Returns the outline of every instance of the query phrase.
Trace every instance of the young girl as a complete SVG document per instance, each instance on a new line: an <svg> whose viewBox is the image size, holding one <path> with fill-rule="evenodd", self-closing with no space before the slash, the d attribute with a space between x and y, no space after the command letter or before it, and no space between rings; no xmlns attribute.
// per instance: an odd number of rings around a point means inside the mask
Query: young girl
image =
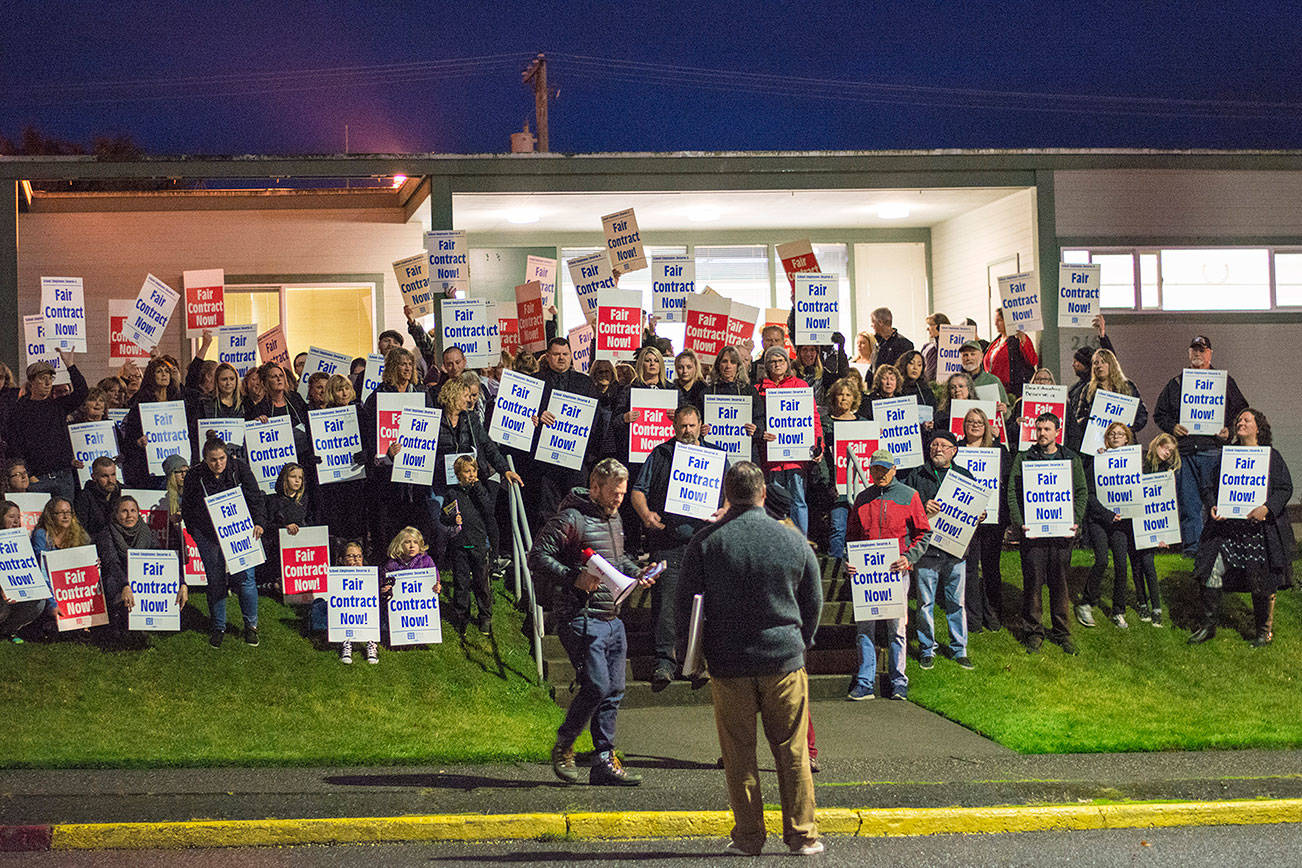
<svg viewBox="0 0 1302 868"><path fill-rule="evenodd" d="M337 561L339 566L359 567L364 565L364 551L361 543L356 540L345 543ZM321 597L314 601L310 611L309 629L315 632L324 632L328 629L327 604L325 597ZM352 640L346 640L341 644L340 662L345 665L352 665ZM367 658L370 663L378 663L377 642L367 642ZM382 617L382 623L386 620Z"/></svg>
<svg viewBox="0 0 1302 868"><path fill-rule="evenodd" d="M1131 557L1132 569L1137 596L1136 606L1141 621L1148 622L1154 627L1163 627L1158 580L1155 567L1155 549L1150 548L1135 551ZM1143 470L1145 474L1169 471L1178 472L1181 463L1176 439L1171 435L1163 432L1150 443L1144 461ZM1157 548L1168 549L1168 544L1160 543Z"/></svg>
<svg viewBox="0 0 1302 868"><path fill-rule="evenodd" d="M404 570L427 568L436 568L435 562L428 554L428 547L421 532L414 527L408 526L398 531L388 547L388 559L380 572L380 612L386 613L388 601L391 597L394 582L393 573ZM374 642L367 642L367 661L372 664L378 663L378 645ZM436 580L434 588L436 594L441 593L441 581ZM382 617L381 621L383 630L388 620Z"/></svg>
<svg viewBox="0 0 1302 868"><path fill-rule="evenodd" d="M458 530L447 548L451 556L455 582L452 604L452 623L459 633L469 624L472 594L476 605L478 628L483 635L492 633L492 588L488 568L490 552L497 550L498 536L493 493L479 482L478 461L464 454L455 461L454 468L458 483L448 488L441 518L442 523Z"/></svg>
<svg viewBox="0 0 1302 868"><path fill-rule="evenodd" d="M267 497L265 504L267 520L263 536L266 558L264 564L267 568L261 575L260 585L273 587L277 584L280 571L280 543L279 530L283 528L292 536L296 535L300 528L314 523L310 516L306 496L305 473L301 465L292 462L285 465L279 473L274 493Z"/></svg>
<svg viewBox="0 0 1302 868"><path fill-rule="evenodd" d="M1086 535L1093 549L1094 563L1088 576L1077 612L1078 619L1084 627L1094 626L1091 607L1101 605L1101 583L1107 564L1109 549L1113 557L1114 577L1110 616L1112 623L1123 630L1129 626L1124 619L1127 552L1134 552L1132 522L1098 500L1095 489L1094 456L1083 456L1089 492L1085 524ZM1104 448L1100 454L1135 443L1133 431L1122 422L1112 422L1104 432Z"/></svg>

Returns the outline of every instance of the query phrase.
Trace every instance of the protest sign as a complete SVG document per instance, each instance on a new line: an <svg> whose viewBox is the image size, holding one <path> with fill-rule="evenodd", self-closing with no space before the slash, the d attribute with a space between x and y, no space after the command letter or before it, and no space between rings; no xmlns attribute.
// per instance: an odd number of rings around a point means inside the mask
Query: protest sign
<svg viewBox="0 0 1302 868"><path fill-rule="evenodd" d="M393 459L392 481L423 486L433 485L438 439L442 410L418 406L405 408L400 416L396 441L400 447Z"/></svg>
<svg viewBox="0 0 1302 868"><path fill-rule="evenodd" d="M633 361L642 342L641 293L636 291L612 289L598 291L598 315L596 325L595 359L604 359L614 362Z"/></svg>
<svg viewBox="0 0 1302 868"><path fill-rule="evenodd" d="M274 362L288 368L291 362L283 327L279 324L258 335L258 347L260 357L263 363Z"/></svg>
<svg viewBox="0 0 1302 868"><path fill-rule="evenodd" d="M521 338L519 328L518 308L514 301L498 301L495 305L501 350L512 358L516 356L521 347Z"/></svg>
<svg viewBox="0 0 1302 868"><path fill-rule="evenodd" d="M731 301L712 291L688 295L685 306L685 348L693 351L704 360L714 360L720 351L727 343Z"/></svg>
<svg viewBox="0 0 1302 868"><path fill-rule="evenodd" d="M433 643L442 643L440 602L435 588L439 585L438 571L434 567L398 571L388 574L387 578L393 581L393 592L388 607L388 621L390 642L392 646Z"/></svg>
<svg viewBox="0 0 1302 868"><path fill-rule="evenodd" d="M133 309L134 300L120 299L110 299L108 303L109 319L109 366L117 367L128 361L147 362L150 358L149 351L138 346L124 335L125 324Z"/></svg>
<svg viewBox="0 0 1302 868"><path fill-rule="evenodd" d="M143 432L146 437L147 468L149 473L156 476L164 474L163 463L170 455L180 455L189 462L191 455L191 446L188 433L184 400L161 402L139 403L138 408Z"/></svg>
<svg viewBox="0 0 1302 868"><path fill-rule="evenodd" d="M412 308L412 317L417 318L427 316L434 312L434 304L433 295L427 273L428 253L422 253L403 258L391 264L405 305Z"/></svg>
<svg viewBox="0 0 1302 868"><path fill-rule="evenodd" d="M1004 495L1001 489L1001 466L1003 451L1000 447L959 447L953 462L969 471L977 482L987 489L990 495L986 517L982 524L998 524Z"/></svg>
<svg viewBox="0 0 1302 868"><path fill-rule="evenodd" d="M435 230L424 233L424 243L427 253L427 275L432 289L438 294L464 297L469 293L470 275L468 259L467 234L465 230Z"/></svg>
<svg viewBox="0 0 1302 868"><path fill-rule="evenodd" d="M205 568L197 545L183 522L181 526L182 539L184 547L183 575L185 583L189 586L204 586L208 584Z"/></svg>
<svg viewBox="0 0 1302 868"><path fill-rule="evenodd" d="M218 328L218 363L226 363L235 368L240 377L244 376L257 365L258 334L256 325L225 325Z"/></svg>
<svg viewBox="0 0 1302 868"><path fill-rule="evenodd" d="M340 566L329 566L327 572L327 641L334 643L348 641L380 641L379 611L379 588L377 568L373 566L350 567Z"/></svg>
<svg viewBox="0 0 1302 868"><path fill-rule="evenodd" d="M288 598L327 593L327 570L329 566L329 528L325 526L301 526L296 534L292 534L285 528L279 529L280 567L283 594Z"/></svg>
<svg viewBox="0 0 1302 868"><path fill-rule="evenodd" d="M1044 413L1052 413L1059 421L1059 427L1056 443L1063 446L1065 439L1066 410L1068 386L1061 385L1026 383L1023 388L1021 415L1017 421L1020 429L1020 442L1019 451L1027 451L1035 441L1035 418Z"/></svg>
<svg viewBox="0 0 1302 868"><path fill-rule="evenodd" d="M732 300L730 304L726 345L739 346L744 340L753 339L757 319L760 313L760 308ZM704 358L703 363L712 364L714 360Z"/></svg>
<svg viewBox="0 0 1302 868"><path fill-rule="evenodd" d="M377 353L368 353L366 367L363 374L361 389L358 399L359 403L363 403L382 383L385 361L385 357Z"/></svg>
<svg viewBox="0 0 1302 868"><path fill-rule="evenodd" d="M202 444L206 442L208 433L213 431L219 439L230 447L242 447L245 439L245 420L240 417L222 417L224 418L202 419L196 420L196 442Z"/></svg>
<svg viewBox="0 0 1302 868"><path fill-rule="evenodd" d="M535 429L533 418L538 415L542 397L545 387L543 382L535 377L506 369L502 373L488 434L494 442L522 450L528 450L532 443Z"/></svg>
<svg viewBox="0 0 1302 868"><path fill-rule="evenodd" d="M537 282L540 286L545 307L555 302L555 296L557 269L557 260L533 255L527 255L524 282Z"/></svg>
<svg viewBox="0 0 1302 868"><path fill-rule="evenodd" d="M998 282L1002 303L1004 318L1010 335L1019 330L1029 332L1043 329L1042 309L1040 287L1033 271L998 278Z"/></svg>
<svg viewBox="0 0 1302 868"><path fill-rule="evenodd" d="M982 483L954 472L948 472L934 499L941 505L941 510L930 518L932 533L930 545L961 559L966 555L969 544L982 517L990 508L990 491Z"/></svg>
<svg viewBox="0 0 1302 868"><path fill-rule="evenodd" d="M590 325L586 323L568 330L567 335L571 347L573 368L587 374L591 366L595 329Z"/></svg>
<svg viewBox="0 0 1302 868"><path fill-rule="evenodd" d="M1006 396L1003 390L1002 384L995 382L989 382L975 386L975 399L996 404L1003 402Z"/></svg>
<svg viewBox="0 0 1302 868"><path fill-rule="evenodd" d="M423 408L425 404L425 394L419 390L411 392L376 392L377 434L376 457L385 456L389 447L397 440L399 425L399 417L405 408Z"/></svg>
<svg viewBox="0 0 1302 868"><path fill-rule="evenodd" d="M853 500L852 494L858 487L851 475L849 453L852 449L857 457L863 480L869 480L869 465L872 453L879 449L879 426L876 421L867 420L863 421L834 421L834 459L836 470L836 488L839 493Z"/></svg>
<svg viewBox="0 0 1302 868"><path fill-rule="evenodd" d="M977 330L975 325L950 325L940 325L937 341L937 358L936 379L943 384L950 376L963 370L961 362L961 347L966 342L976 340Z"/></svg>
<svg viewBox="0 0 1302 868"><path fill-rule="evenodd" d="M917 400L911 395L871 401L873 418L879 423L879 433L880 447L891 452L899 469L921 466L924 462L924 457Z"/></svg>
<svg viewBox="0 0 1302 868"><path fill-rule="evenodd" d="M292 420L287 416L274 416L264 423L253 420L245 421L246 454L249 468L261 491L265 494L274 493L277 479L284 466L299 461L296 448Z"/></svg>
<svg viewBox="0 0 1302 868"><path fill-rule="evenodd" d="M1142 449L1137 444L1103 451L1094 458L1093 467L1096 497L1101 505L1124 518L1135 518L1142 514L1140 478L1142 474Z"/></svg>
<svg viewBox="0 0 1302 868"><path fill-rule="evenodd" d="M909 571L892 571L889 566L900 558L899 541L892 539L855 541L847 542L847 564L856 570L850 581L855 622L901 618L907 616L908 583Z"/></svg>
<svg viewBox="0 0 1302 868"><path fill-rule="evenodd" d="M1226 446L1222 447L1216 507L1218 515L1223 518L1245 518L1253 509L1266 503L1268 493L1271 450L1268 446L1254 447Z"/></svg>
<svg viewBox="0 0 1302 868"><path fill-rule="evenodd" d="M544 310L545 305L540 283L533 281L515 287L515 308L520 346L528 352L536 352L546 349L547 344L545 315Z"/></svg>
<svg viewBox="0 0 1302 868"><path fill-rule="evenodd" d="M1141 483L1143 511L1131 524L1136 548L1141 550L1159 547L1163 544L1177 547L1181 542L1177 489L1174 470L1141 475Z"/></svg>
<svg viewBox="0 0 1302 868"><path fill-rule="evenodd" d="M795 346L792 341L787 325L788 311L784 309L777 309L765 308L765 315L764 328L777 327L781 329L784 337L783 345L792 359L796 356Z"/></svg>
<svg viewBox="0 0 1302 868"><path fill-rule="evenodd" d="M168 325L180 296L166 284L153 275L148 274L134 303L130 314L123 326L123 335L142 349L151 350L157 346Z"/></svg>
<svg viewBox="0 0 1302 868"><path fill-rule="evenodd" d="M308 413L314 453L318 461L316 466L319 485L323 485L366 478L366 471L363 464L353 462L362 449L357 405L349 405L312 410Z"/></svg>
<svg viewBox="0 0 1302 868"><path fill-rule="evenodd" d="M832 343L832 334L840 330L840 315L837 276L832 274L813 272L796 274L794 278L795 341L797 345L810 344L823 345Z"/></svg>
<svg viewBox="0 0 1302 868"><path fill-rule="evenodd" d="M46 330L46 344L76 353L85 353L87 333L83 284L82 277L48 277L42 276L41 281L41 310Z"/></svg>
<svg viewBox="0 0 1302 868"><path fill-rule="evenodd" d="M1203 370L1185 368L1182 373L1179 422L1190 434L1216 436L1226 425L1226 394L1229 374L1224 370Z"/></svg>
<svg viewBox="0 0 1302 868"><path fill-rule="evenodd" d="M630 393L630 410L637 414L629 425L629 464L642 464L651 451L659 444L674 437L673 416L677 406L677 389L666 389L631 388Z"/></svg>
<svg viewBox="0 0 1302 868"><path fill-rule="evenodd" d="M462 457L467 457L474 460L478 457L476 452L473 448L467 452L455 453L446 452L442 453L445 483L449 486L458 484L458 481L455 470L455 462Z"/></svg>
<svg viewBox="0 0 1302 868"><path fill-rule="evenodd" d="M183 271L183 288L185 299L185 332L187 337L194 337L206 330L213 330L225 325L224 300L224 269L203 269Z"/></svg>
<svg viewBox="0 0 1302 868"><path fill-rule="evenodd" d="M301 377L298 386L298 393L306 400L308 396L308 386L311 375L320 372L328 375L339 374L348 375L351 365L351 356L311 346L306 357Z"/></svg>
<svg viewBox="0 0 1302 868"><path fill-rule="evenodd" d="M42 513L51 496L47 493L35 492L10 492L4 494L4 498L18 505L22 516L22 528L29 536L35 529Z"/></svg>
<svg viewBox="0 0 1302 868"><path fill-rule="evenodd" d="M83 463L77 470L79 485L83 486L90 480L93 460L100 457L108 457L116 459L120 452L113 423L107 420L94 422L74 423L67 425L73 453L75 460Z"/></svg>
<svg viewBox="0 0 1302 868"><path fill-rule="evenodd" d="M555 418L554 424L539 427L539 439L534 455L537 460L573 469L580 468L591 437L592 428L598 403L597 399L557 390L552 390L547 409Z"/></svg>
<svg viewBox="0 0 1302 868"><path fill-rule="evenodd" d="M1100 389L1095 392L1080 449L1083 455L1096 455L1104 446L1104 435L1108 426L1112 423L1118 421L1128 426L1133 424L1140 401L1139 397L1121 394Z"/></svg>
<svg viewBox="0 0 1302 868"><path fill-rule="evenodd" d="M1026 538L1031 539L1054 537L1071 538L1074 534L1074 495L1072 475L1072 462L1068 460L1038 460L1025 462L1022 467L1023 507L1023 524L1027 527Z"/></svg>
<svg viewBox="0 0 1302 868"><path fill-rule="evenodd" d="M652 275L652 314L665 323L680 323L685 321L686 298L695 292L695 257L684 254L654 256L651 261Z"/></svg>
<svg viewBox="0 0 1302 868"><path fill-rule="evenodd" d="M225 561L227 573L234 574L262 564L265 560L265 553L260 539L255 536L254 526L242 488L238 486L205 497L205 505L209 515Z"/></svg>
<svg viewBox="0 0 1302 868"><path fill-rule="evenodd" d="M1059 293L1058 324L1059 328L1086 328L1091 326L1094 317L1098 315L1101 283L1101 265L1097 263L1089 264L1073 264L1059 263Z"/></svg>
<svg viewBox="0 0 1302 868"><path fill-rule="evenodd" d="M54 384L69 385L71 381L62 359L52 343L47 343L43 314L23 316L27 366L40 362L45 362L51 365L54 370Z"/></svg>
<svg viewBox="0 0 1302 868"><path fill-rule="evenodd" d="M52 549L42 552L42 558L53 589L53 597L57 606L56 620L59 632L108 624L107 604L100 582L100 571L97 550L93 544L63 549Z"/></svg>
<svg viewBox="0 0 1302 868"><path fill-rule="evenodd" d="M819 272L819 266L808 239L795 241L776 245L776 253L782 264L785 273L794 292L795 286L795 275L804 272Z"/></svg>
<svg viewBox="0 0 1302 868"><path fill-rule="evenodd" d="M135 604L128 614L128 629L134 631L180 631L181 606L178 600L181 578L177 552L170 550L144 550L130 549L127 553L127 577Z"/></svg>
<svg viewBox="0 0 1302 868"><path fill-rule="evenodd" d="M50 599L51 593L31 545L29 531L23 527L0 529L0 588L8 599L17 602Z"/></svg>
<svg viewBox="0 0 1302 868"><path fill-rule="evenodd" d="M612 289L616 288L610 257L605 250L568 260L567 264L580 306L581 310L589 324L595 323L597 312L597 298L596 294L599 289Z"/></svg>
<svg viewBox="0 0 1302 868"><path fill-rule="evenodd" d="M745 426L753 423L752 397L747 395L717 395L705 394L704 399L704 424L709 426L709 433L706 437L710 443L736 459L750 460L752 454L753 434L746 432Z"/></svg>
<svg viewBox="0 0 1302 868"><path fill-rule="evenodd" d="M452 346L460 348L465 356L467 367L472 369L497 365L500 360L499 328L494 304L486 299L474 298L445 298L441 300L442 320L442 345L445 351Z"/></svg>
<svg viewBox="0 0 1302 868"><path fill-rule="evenodd" d="M646 268L647 262L634 210L630 208L612 214L603 216L602 220L605 239L613 271L622 274Z"/></svg>
<svg viewBox="0 0 1302 868"><path fill-rule="evenodd" d="M138 505L141 521L153 526L156 515L166 515L168 510L166 490L152 489L133 489L124 487L120 489L120 495L133 497Z"/></svg>
<svg viewBox="0 0 1302 868"><path fill-rule="evenodd" d="M129 412L128 408L108 408L106 411L107 418L120 428Z"/></svg>
<svg viewBox="0 0 1302 868"><path fill-rule="evenodd" d="M950 404L950 424L949 428L962 442L965 438L963 427L963 421L967 413L973 409L980 409L986 414L988 422L994 427L1001 443L1007 444L1007 435L1002 414L998 413L996 400L951 399Z"/></svg>
<svg viewBox="0 0 1302 868"><path fill-rule="evenodd" d="M815 429L816 411L812 388L793 387L789 388L771 388L765 393L766 433L774 433L777 439L767 442L767 459L771 462L799 462L811 460L811 452L815 442Z"/></svg>
<svg viewBox="0 0 1302 868"><path fill-rule="evenodd" d="M717 449L675 442L664 512L703 520L708 519L718 508L721 502L722 483L727 461L727 453Z"/></svg>

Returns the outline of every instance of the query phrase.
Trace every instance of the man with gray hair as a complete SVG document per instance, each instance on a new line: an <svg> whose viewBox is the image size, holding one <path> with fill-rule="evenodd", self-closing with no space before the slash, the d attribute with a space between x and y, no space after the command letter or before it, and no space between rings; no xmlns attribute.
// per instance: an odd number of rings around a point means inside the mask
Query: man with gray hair
<svg viewBox="0 0 1302 868"><path fill-rule="evenodd" d="M903 354L914 349L913 343L897 331L893 326L893 315L889 308L881 307L872 311L870 318L871 326L878 339L878 347L875 362L877 367L884 365L894 365Z"/></svg>
<svg viewBox="0 0 1302 868"><path fill-rule="evenodd" d="M803 536L766 515L764 472L753 462L740 461L728 469L723 482L728 509L718 522L698 532L687 545L676 595L678 622L688 624L695 594L702 594L704 606L703 652L710 671L716 722L734 822L728 853L754 855L761 852L766 836L756 753L755 715L759 714L777 770L783 818L783 840L792 852L811 856L825 849L818 835L808 749L809 705L805 652L812 646L823 603L819 565Z"/></svg>

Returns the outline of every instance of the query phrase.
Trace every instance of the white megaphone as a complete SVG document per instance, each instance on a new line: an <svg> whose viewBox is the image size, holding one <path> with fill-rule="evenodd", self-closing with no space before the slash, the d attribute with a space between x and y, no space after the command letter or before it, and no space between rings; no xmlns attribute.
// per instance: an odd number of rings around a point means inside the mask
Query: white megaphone
<svg viewBox="0 0 1302 868"><path fill-rule="evenodd" d="M590 548L584 548L583 553L586 559L585 569L597 577L610 592L616 605L620 604L637 588L639 579L626 575L612 565L602 556ZM653 577L663 570L663 564L658 564L659 569L653 568L647 572L647 577Z"/></svg>

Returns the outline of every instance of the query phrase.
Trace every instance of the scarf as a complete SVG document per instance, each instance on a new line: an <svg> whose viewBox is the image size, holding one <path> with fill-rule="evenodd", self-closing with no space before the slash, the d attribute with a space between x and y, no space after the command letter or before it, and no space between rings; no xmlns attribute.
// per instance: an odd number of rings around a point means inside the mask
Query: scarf
<svg viewBox="0 0 1302 868"><path fill-rule="evenodd" d="M117 553L125 558L128 549L153 549L157 547L156 539L152 531L142 517L133 528L126 528L116 521L111 521L109 525L110 533Z"/></svg>

